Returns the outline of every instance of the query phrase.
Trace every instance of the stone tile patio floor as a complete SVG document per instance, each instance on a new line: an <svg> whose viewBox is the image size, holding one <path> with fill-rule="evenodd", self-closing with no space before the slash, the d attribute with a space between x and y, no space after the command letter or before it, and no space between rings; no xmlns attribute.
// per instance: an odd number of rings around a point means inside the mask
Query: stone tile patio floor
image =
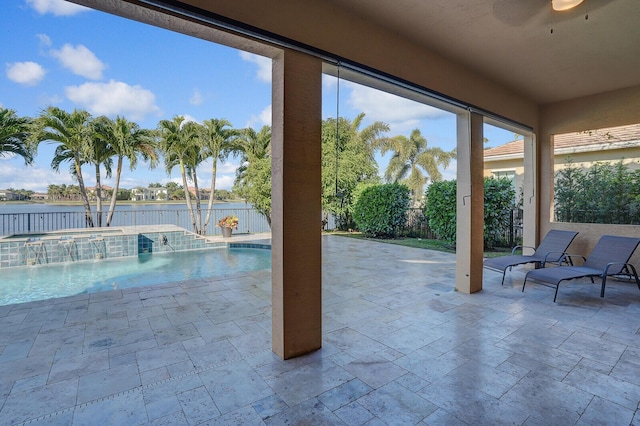
<svg viewBox="0 0 640 426"><path fill-rule="evenodd" d="M531 284L521 293L522 271L514 270L500 287L500 274L486 271L483 291L472 296L454 292L454 255L333 236L323 237L323 349L305 356L282 362L270 351L270 273L266 271L212 280L195 280L167 285L90 294L0 307L0 424L94 425L195 424L227 425L231 424L446 425L516 424L533 425L610 424L640 424L640 292L632 283L612 282L604 299L599 298L599 286L587 282L563 285L554 305L552 289Z"/></svg>

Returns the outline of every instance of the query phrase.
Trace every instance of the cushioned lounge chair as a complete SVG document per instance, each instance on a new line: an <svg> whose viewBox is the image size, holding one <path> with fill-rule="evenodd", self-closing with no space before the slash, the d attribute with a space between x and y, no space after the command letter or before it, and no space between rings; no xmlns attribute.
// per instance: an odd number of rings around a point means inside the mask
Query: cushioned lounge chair
<svg viewBox="0 0 640 426"><path fill-rule="evenodd" d="M512 255L486 259L483 265L487 268L498 271L503 273L501 286L504 282L505 276L507 269L511 269L513 266L531 263L535 263L540 267L544 267L548 262L557 263L565 253L567 249L578 233L578 232L558 230L550 230L547 234L537 248L522 246L517 246L513 248ZM514 255L519 248L523 248L535 249L532 255Z"/></svg>
<svg viewBox="0 0 640 426"><path fill-rule="evenodd" d="M600 239L587 258L580 256L585 262L580 266L560 266L556 268L539 269L530 271L526 274L522 290L523 292L527 281L529 280L555 288L554 302L556 301L559 285L563 281L587 277L594 283L594 277L601 277L601 297L604 297L607 276L624 275L633 278L640 290L640 282L634 266L628 262L640 242L640 238L604 235ZM561 259L560 264L565 259L575 258L576 256L567 254Z"/></svg>

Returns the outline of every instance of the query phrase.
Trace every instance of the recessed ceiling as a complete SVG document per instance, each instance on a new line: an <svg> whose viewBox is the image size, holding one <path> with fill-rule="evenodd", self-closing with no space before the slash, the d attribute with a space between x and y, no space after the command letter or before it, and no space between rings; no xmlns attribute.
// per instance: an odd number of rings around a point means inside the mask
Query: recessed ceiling
<svg viewBox="0 0 640 426"><path fill-rule="evenodd" d="M549 0L332 0L337 5L421 44L449 59L466 66L542 104L575 98L640 85L640 0L586 0L576 8L563 12L553 11Z"/></svg>

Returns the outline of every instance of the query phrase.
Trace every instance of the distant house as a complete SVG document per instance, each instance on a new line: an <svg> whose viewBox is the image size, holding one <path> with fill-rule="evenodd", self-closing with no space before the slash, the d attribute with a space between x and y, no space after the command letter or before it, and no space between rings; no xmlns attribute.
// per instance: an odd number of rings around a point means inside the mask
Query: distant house
<svg viewBox="0 0 640 426"><path fill-rule="evenodd" d="M19 200L19 195L12 191L6 190L0 190L0 201L8 201Z"/></svg>
<svg viewBox="0 0 640 426"><path fill-rule="evenodd" d="M633 125L610 128L605 128L592 131L557 135L554 136L554 171L564 169L569 161L580 167L588 168L596 162L606 162L615 163L621 161L630 169L640 169L640 124ZM522 186L524 169L523 163L524 153L524 141L520 139L494 148L484 150L484 176L505 177L512 179L516 190Z"/></svg>
<svg viewBox="0 0 640 426"><path fill-rule="evenodd" d="M34 200L44 201L48 200L49 197L47 193L43 193L38 192L31 194L31 199Z"/></svg>
<svg viewBox="0 0 640 426"><path fill-rule="evenodd" d="M101 194L103 200L107 199L111 196L107 195L114 189L112 187L105 185L100 186L102 190ZM87 194L90 199L95 199L97 198L96 191L96 187L86 187Z"/></svg>
<svg viewBox="0 0 640 426"><path fill-rule="evenodd" d="M168 196L168 190L163 187L150 187L146 188L133 188L131 191L131 200L136 201L146 201L167 200Z"/></svg>
<svg viewBox="0 0 640 426"><path fill-rule="evenodd" d="M210 190L208 189L199 188L199 199L202 200L208 200L210 192ZM191 195L195 198L196 194L195 187L188 187L189 191Z"/></svg>

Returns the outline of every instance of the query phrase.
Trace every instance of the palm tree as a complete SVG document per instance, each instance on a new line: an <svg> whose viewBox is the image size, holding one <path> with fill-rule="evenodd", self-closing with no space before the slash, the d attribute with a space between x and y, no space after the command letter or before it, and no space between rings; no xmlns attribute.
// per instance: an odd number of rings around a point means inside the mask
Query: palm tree
<svg viewBox="0 0 640 426"><path fill-rule="evenodd" d="M0 157L7 155L18 155L24 158L25 165L33 164L34 150L29 147L28 142L30 131L30 119L25 117L23 118L17 116L14 110L2 108L0 106Z"/></svg>
<svg viewBox="0 0 640 426"><path fill-rule="evenodd" d="M258 133L252 128L243 129L239 134L232 147L232 151L241 153L241 164L236 171L236 184L243 186L247 170L252 161L263 158L270 157L271 151L271 126L263 126Z"/></svg>
<svg viewBox="0 0 640 426"><path fill-rule="evenodd" d="M210 158L212 162L210 195L207 208L207 212L203 229L207 229L210 219L215 191L217 168L218 160L224 163L228 156L233 151L235 139L240 135L237 130L230 128L232 125L227 119L210 119L203 122L201 138L203 143L203 157Z"/></svg>
<svg viewBox="0 0 640 426"><path fill-rule="evenodd" d="M108 141L114 154L117 158L115 181L110 203L109 211L106 222L106 227L110 226L113 216L121 177L124 157L128 159L131 171L135 169L137 165L137 161L139 156L145 161L149 161L151 169L157 165L158 161L157 143L153 131L146 129L141 129L138 124L130 121L123 117L118 116L115 120L109 120L108 127L101 132Z"/></svg>
<svg viewBox="0 0 640 426"><path fill-rule="evenodd" d="M424 186L428 180L435 181L441 180L442 176L438 168L441 165L446 168L451 160L456 158L455 150L448 152L438 147L428 147L426 138L422 136L419 129L414 129L409 138L403 135L399 135L384 142L381 148L382 156L388 151L394 151L385 172L385 178L388 182L404 180L411 191L414 203L418 203L422 198Z"/></svg>
<svg viewBox="0 0 640 426"><path fill-rule="evenodd" d="M90 124L92 119L91 114L84 110L75 110L71 114L59 108L50 106L39 115L35 122L35 130L31 136L36 146L40 143L45 141L57 144L51 164L52 170L59 172L61 163L70 162L70 174L78 181L79 189L85 211L87 226L94 227L92 215L81 168L86 161L85 154L93 136L93 130Z"/></svg>
<svg viewBox="0 0 640 426"><path fill-rule="evenodd" d="M271 130L270 126L263 126L259 132L251 128L245 129L236 140L232 148L235 152L241 152L241 165L236 171L236 176L234 187L245 199L252 203L253 207L265 216L270 227L271 225Z"/></svg>
<svg viewBox="0 0 640 426"><path fill-rule="evenodd" d="M183 116L176 116L171 120L161 120L159 123L160 145L165 157L165 169L169 175L175 165L179 165L182 179L186 203L190 214L194 232L201 233L194 213L187 181L187 169L190 168L193 162L194 152L197 148L196 141L196 134L193 126L187 126Z"/></svg>
<svg viewBox="0 0 640 426"><path fill-rule="evenodd" d="M389 130L389 126L381 121L375 122L360 130L366 114L361 113L352 120L344 118L329 118L322 121L322 147L323 151L322 162L322 201L324 220L328 220L329 213L336 217L339 229L347 229L354 226L352 217L353 199L357 186L364 182L372 182L377 180L378 172L378 166L374 156L375 151L382 145L385 140L384 134Z"/></svg>
<svg viewBox="0 0 640 426"><path fill-rule="evenodd" d="M365 113L360 113L354 118L348 131L348 137L351 142L361 146L367 151L372 161L375 161L374 156L375 150L381 147L387 139L382 136L382 135L390 130L389 125L381 121L377 121L373 123L361 130L359 129L365 117Z"/></svg>
<svg viewBox="0 0 640 426"><path fill-rule="evenodd" d="M86 151L85 155L88 163L94 164L96 185L95 189L96 195L96 214L98 227L102 227L102 193L101 166L105 168L106 177L111 178L113 161L111 157L115 154L109 139L108 134L111 123L111 120L104 115L93 120L91 124L92 132L92 136L89 143L86 147Z"/></svg>
<svg viewBox="0 0 640 426"><path fill-rule="evenodd" d="M49 199L54 201L59 200L62 198L63 192L63 186L61 186L54 184L49 184L48 187L47 191L48 197Z"/></svg>

